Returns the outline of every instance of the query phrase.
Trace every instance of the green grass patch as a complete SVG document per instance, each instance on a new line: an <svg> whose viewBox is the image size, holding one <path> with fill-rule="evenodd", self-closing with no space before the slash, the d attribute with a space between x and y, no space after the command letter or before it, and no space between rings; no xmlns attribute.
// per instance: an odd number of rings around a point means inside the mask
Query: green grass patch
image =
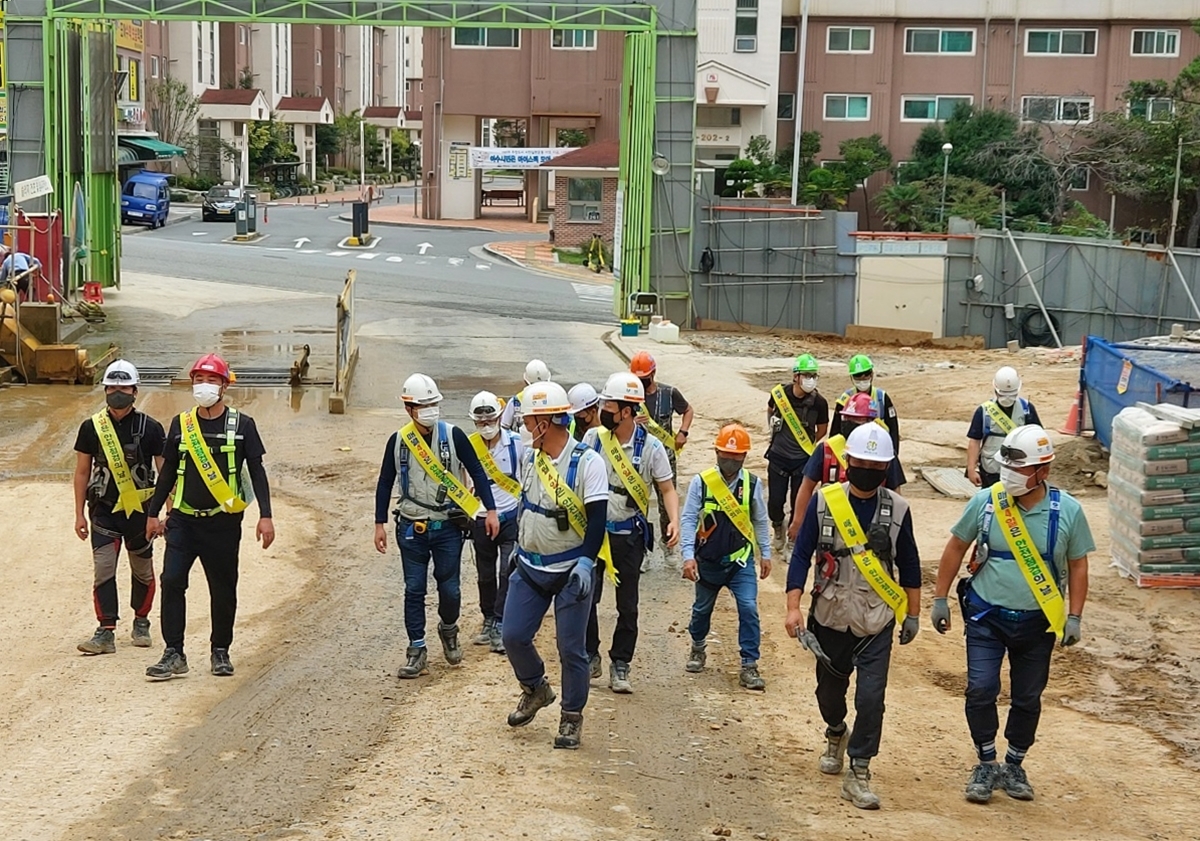
<svg viewBox="0 0 1200 841"><path fill-rule="evenodd" d="M580 251L573 249L555 248L554 252L557 256L560 263L575 265L585 265L585 255Z"/></svg>

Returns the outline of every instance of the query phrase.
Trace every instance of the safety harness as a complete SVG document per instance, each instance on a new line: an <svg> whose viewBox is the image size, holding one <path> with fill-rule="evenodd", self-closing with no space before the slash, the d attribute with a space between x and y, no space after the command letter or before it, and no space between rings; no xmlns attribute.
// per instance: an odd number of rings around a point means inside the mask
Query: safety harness
<svg viewBox="0 0 1200 841"><path fill-rule="evenodd" d="M138 488L137 492L141 502L146 502L153 496L154 480L153 461L144 458L141 447L141 442L145 434L148 416L135 410L137 425L132 434L132 444L120 446L121 453L130 476L136 485L139 479L138 468L145 467L145 476L141 478L149 484L146 488ZM94 456L91 475L88 487L88 497L93 502L101 502L107 492L110 481L114 480L111 461L101 440L98 454ZM100 434L97 428L98 438Z"/></svg>
<svg viewBox="0 0 1200 841"><path fill-rule="evenodd" d="M841 561L851 556L850 548L835 549L835 537L838 533L837 523L826 504L820 520L817 550L818 566L814 573L812 592L814 601L829 583L836 578ZM888 494L878 493L876 512L868 531L883 529L890 533L893 523L893 501Z"/></svg>
<svg viewBox="0 0 1200 841"><path fill-rule="evenodd" d="M640 526L647 537L648 548L653 538L652 532L646 526L646 520L639 510L630 518L620 521L608 521L606 527L610 533L624 532ZM648 435L647 431L643 426L639 425L635 427L633 439L633 453L630 460L635 470L640 473L643 452ZM610 483L608 487L610 492L626 497L636 507L636 503L627 489L622 485L614 485ZM598 434L592 448L603 456L602 444Z"/></svg>
<svg viewBox="0 0 1200 841"><path fill-rule="evenodd" d="M567 510L561 507L545 508L531 501L527 492L523 490L521 496L521 509L554 520L559 531L565 532L571 529ZM546 555L540 555L523 551L522 554L534 561L536 565L543 566L550 565L578 557L580 553L578 547L563 552ZM574 489L580 459L588 449L584 444L576 442L571 452L565 482L568 488Z"/></svg>
<svg viewBox="0 0 1200 841"><path fill-rule="evenodd" d="M411 496L409 490L409 466L410 452L398 435L395 456L399 464L400 487L401 493L399 502L410 501L416 505L427 510L441 512L458 507L445 502L448 492L445 486L438 486L436 504L428 505ZM438 457L445 469L450 469L452 460L449 427L445 421L438 421L439 440L438 445Z"/></svg>
<svg viewBox="0 0 1200 841"><path fill-rule="evenodd" d="M236 460L236 444L239 413L235 408L226 408L225 443L213 451L226 453L228 473L225 480L234 496L249 502L245 489L239 482L239 478ZM173 509L181 513L198 517L207 517L228 512L220 506L204 510L196 509L184 501L184 480L189 451L182 435L179 447L180 457L173 501Z"/></svg>

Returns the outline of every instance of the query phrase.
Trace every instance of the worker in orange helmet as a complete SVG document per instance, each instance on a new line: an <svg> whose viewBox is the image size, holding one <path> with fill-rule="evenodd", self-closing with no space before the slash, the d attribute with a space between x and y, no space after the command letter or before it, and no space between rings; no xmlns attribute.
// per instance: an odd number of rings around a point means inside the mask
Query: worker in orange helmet
<svg viewBox="0 0 1200 841"><path fill-rule="evenodd" d="M739 423L724 425L714 441L717 465L692 478L681 517L682 577L695 583L695 598L688 630L693 644L685 669L694 673L702 672L706 663L706 641L717 596L722 588L730 589L738 610L738 639L741 662L739 685L750 690L765 690L765 682L757 671L761 633L757 602L757 584L753 560L757 546L761 579L769 576L771 569L771 538L768 514L761 481L743 467L751 445L750 435Z"/></svg>
<svg viewBox="0 0 1200 841"><path fill-rule="evenodd" d="M255 533L265 551L275 540L268 480L263 463L265 448L252 417L224 404L225 392L235 378L226 361L214 353L201 357L190 370L195 407L174 418L167 433L163 465L147 510L146 538L165 533L166 543L161 580L161 620L165 651L160 661L145 671L150 680L167 680L190 671L184 649L187 586L191 568L198 557L205 571L211 600L211 673L227 677L235 672L229 657L236 611L239 556L243 516L249 503L257 500L260 518ZM158 516L170 495L173 501L165 526ZM249 489L244 474L249 474Z"/></svg>
<svg viewBox="0 0 1200 841"><path fill-rule="evenodd" d="M677 454L686 444L695 411L677 388L656 381L656 361L648 351L638 351L631 360L630 371L641 380L645 395L645 401L635 419L637 423L645 425L648 431L664 444L672 472L672 482L677 478ZM667 547L664 551L671 551L667 545L667 527L669 519L662 495L656 487L660 526L660 546ZM643 561L641 572L648 571L651 559L648 555ZM679 431L673 431L673 421L675 414L680 416Z"/></svg>

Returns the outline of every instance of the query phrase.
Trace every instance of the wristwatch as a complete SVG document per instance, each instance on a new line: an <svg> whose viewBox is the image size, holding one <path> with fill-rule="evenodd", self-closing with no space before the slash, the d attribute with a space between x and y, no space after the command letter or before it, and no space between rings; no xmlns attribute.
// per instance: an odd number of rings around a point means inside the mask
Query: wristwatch
<svg viewBox="0 0 1200 841"><path fill-rule="evenodd" d="M680 429L678 433L684 436L684 437L688 437L689 433L689 431L688 430Z"/></svg>

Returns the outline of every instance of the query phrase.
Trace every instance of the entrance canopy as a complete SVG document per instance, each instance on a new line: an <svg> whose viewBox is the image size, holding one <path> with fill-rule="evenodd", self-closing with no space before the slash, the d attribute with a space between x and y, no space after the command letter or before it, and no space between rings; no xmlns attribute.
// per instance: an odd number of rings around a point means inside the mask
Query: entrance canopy
<svg viewBox="0 0 1200 841"><path fill-rule="evenodd" d="M141 136L117 135L119 150L127 149L133 152L137 161L146 161L166 159L174 157L181 157L186 154L186 150L175 145L164 142L156 138Z"/></svg>

